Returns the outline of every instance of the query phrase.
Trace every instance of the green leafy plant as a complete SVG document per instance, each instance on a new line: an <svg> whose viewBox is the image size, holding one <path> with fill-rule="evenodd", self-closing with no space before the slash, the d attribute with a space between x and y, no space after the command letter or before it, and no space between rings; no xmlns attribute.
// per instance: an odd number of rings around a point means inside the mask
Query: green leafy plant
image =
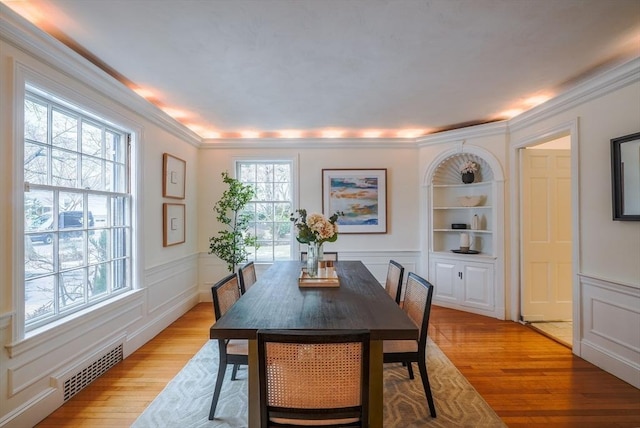
<svg viewBox="0 0 640 428"><path fill-rule="evenodd" d="M219 231L218 235L210 238L210 249L209 254L213 254L225 261L230 272L234 272L239 264L247 259L249 253L245 248L252 247L259 248L256 237L248 233L249 223L252 219L252 214L244 210L245 206L250 202L255 195L253 187L229 176L227 172L222 172L223 181L229 188L223 192L222 198L214 206L217 221L226 226L224 229Z"/></svg>

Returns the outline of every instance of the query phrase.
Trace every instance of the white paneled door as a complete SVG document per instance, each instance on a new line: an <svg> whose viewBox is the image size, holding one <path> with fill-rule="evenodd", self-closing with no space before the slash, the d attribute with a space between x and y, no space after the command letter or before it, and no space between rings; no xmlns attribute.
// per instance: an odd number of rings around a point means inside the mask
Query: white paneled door
<svg viewBox="0 0 640 428"><path fill-rule="evenodd" d="M571 250L572 228L571 191L571 150L521 149L522 181L521 207L522 219L522 292L521 313L524 321L552 321L572 319L572 271Z"/></svg>

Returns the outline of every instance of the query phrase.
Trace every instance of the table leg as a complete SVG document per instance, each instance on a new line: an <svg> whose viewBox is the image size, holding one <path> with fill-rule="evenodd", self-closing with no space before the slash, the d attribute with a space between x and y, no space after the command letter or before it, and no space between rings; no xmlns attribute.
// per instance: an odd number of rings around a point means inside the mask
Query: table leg
<svg viewBox="0 0 640 428"><path fill-rule="evenodd" d="M372 340L370 344L370 368L369 417L369 426L372 428L383 428L383 340Z"/></svg>
<svg viewBox="0 0 640 428"><path fill-rule="evenodd" d="M260 407L258 361L258 353L257 340L249 340L248 343L249 348L248 351L248 424L249 428L260 428Z"/></svg>

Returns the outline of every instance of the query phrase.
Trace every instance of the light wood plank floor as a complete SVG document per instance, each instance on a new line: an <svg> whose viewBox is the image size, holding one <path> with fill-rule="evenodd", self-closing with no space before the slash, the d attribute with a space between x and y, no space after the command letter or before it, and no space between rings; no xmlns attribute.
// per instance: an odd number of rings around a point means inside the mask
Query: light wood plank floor
<svg viewBox="0 0 640 428"><path fill-rule="evenodd" d="M508 321L502 321L434 306L432 311L430 333L432 338L485 399L509 427L640 427L640 390L572 355L569 349L525 326ZM99 378L39 424L40 428L59 427L128 427L164 387L208 339L208 331L213 319L211 303L200 303L147 344Z"/></svg>

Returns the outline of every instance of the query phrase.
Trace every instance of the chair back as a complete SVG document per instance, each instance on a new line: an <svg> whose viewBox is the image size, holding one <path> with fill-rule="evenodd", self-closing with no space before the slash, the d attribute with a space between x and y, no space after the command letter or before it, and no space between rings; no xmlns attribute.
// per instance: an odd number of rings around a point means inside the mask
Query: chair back
<svg viewBox="0 0 640 428"><path fill-rule="evenodd" d="M400 304L401 295L402 289L402 284L404 272L404 267L400 264L394 261L395 260L390 260L387 273L385 285L385 289L390 296L396 301L396 303Z"/></svg>
<svg viewBox="0 0 640 428"><path fill-rule="evenodd" d="M241 293L244 294L257 280L254 262L249 262L238 270L238 275Z"/></svg>
<svg viewBox="0 0 640 428"><path fill-rule="evenodd" d="M212 293L215 319L217 320L225 314L228 310L240 297L240 289L238 283L237 275L234 273L227 276L214 285L211 289Z"/></svg>
<svg viewBox="0 0 640 428"><path fill-rule="evenodd" d="M405 295L403 309L405 312L413 321L419 329L419 340L418 353L426 353L427 334L434 286L426 280L413 272L409 272L405 288Z"/></svg>
<svg viewBox="0 0 640 428"><path fill-rule="evenodd" d="M261 427L273 426L278 424L309 425L309 421L315 421L314 425L368 427L369 397L369 354L370 336L367 330L328 331L318 330L259 330L257 334L260 389Z"/></svg>
<svg viewBox="0 0 640 428"><path fill-rule="evenodd" d="M336 252L323 252L323 260L332 261L338 261L338 253ZM304 251L300 253L300 260L303 261L307 261L307 253L308 252Z"/></svg>

